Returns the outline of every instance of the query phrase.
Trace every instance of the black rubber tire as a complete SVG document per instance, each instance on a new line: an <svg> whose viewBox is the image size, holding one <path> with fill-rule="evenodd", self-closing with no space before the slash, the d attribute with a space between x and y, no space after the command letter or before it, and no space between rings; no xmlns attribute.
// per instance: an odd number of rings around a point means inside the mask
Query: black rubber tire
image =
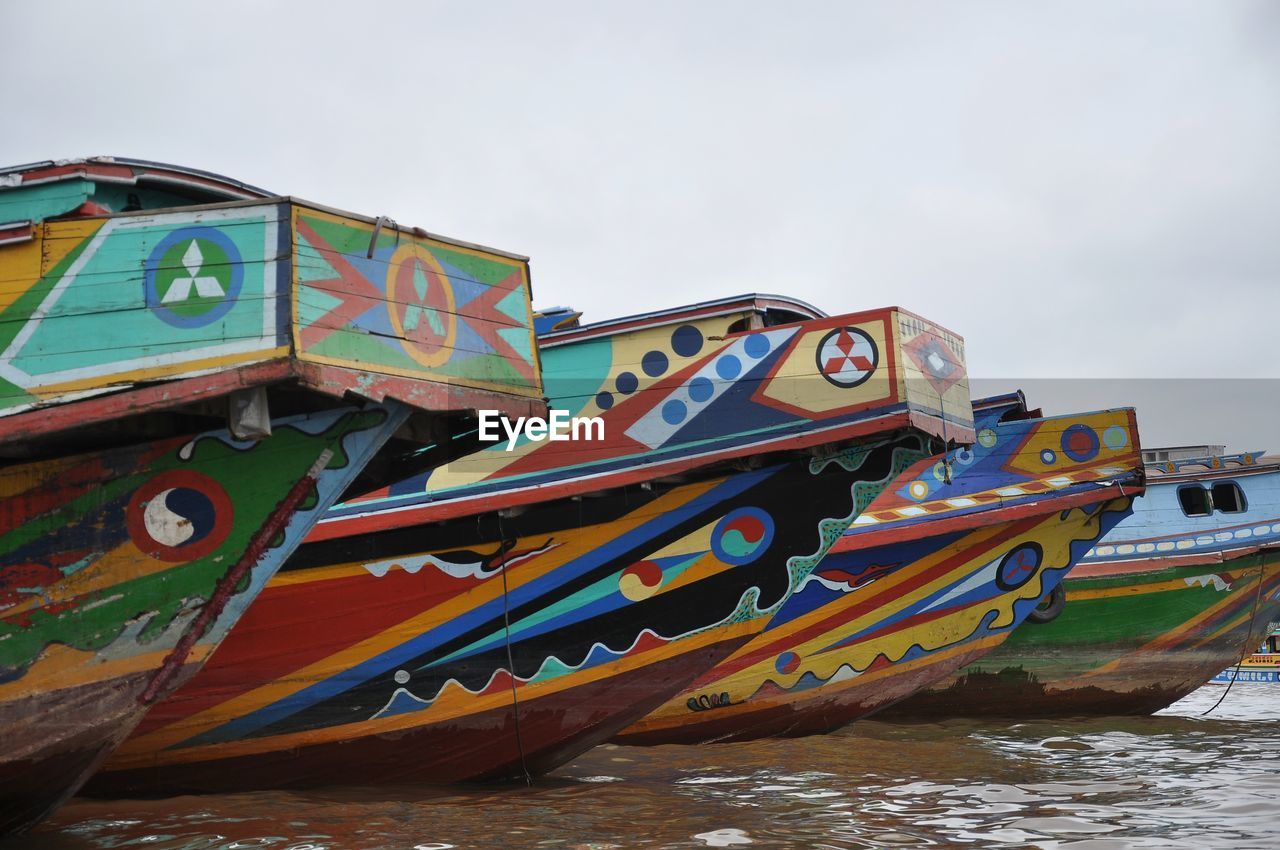
<svg viewBox="0 0 1280 850"><path fill-rule="evenodd" d="M1065 591L1062 585L1058 584L1051 592L1042 599L1037 607L1033 609L1027 617L1028 623L1043 624L1051 622L1061 614L1066 605Z"/></svg>

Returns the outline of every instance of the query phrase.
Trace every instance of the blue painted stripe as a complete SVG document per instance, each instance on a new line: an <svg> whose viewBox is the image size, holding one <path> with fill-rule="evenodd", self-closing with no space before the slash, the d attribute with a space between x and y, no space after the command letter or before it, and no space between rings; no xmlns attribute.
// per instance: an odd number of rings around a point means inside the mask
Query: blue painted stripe
<svg viewBox="0 0 1280 850"><path fill-rule="evenodd" d="M401 668L409 662L467 631L476 623L501 615L504 601L499 597L476 609L465 617L457 617L400 645L347 669L332 677L309 686L285 698L188 740L182 745L193 746L242 738L389 671ZM671 529L700 512L741 493L778 472L783 466L774 466L759 470L736 474L682 506L659 515L638 527L620 536L608 546L600 547L558 568L551 574L559 578L558 587L599 567L620 552L637 546ZM548 592L553 588L523 586L510 594L510 604L515 607Z"/></svg>

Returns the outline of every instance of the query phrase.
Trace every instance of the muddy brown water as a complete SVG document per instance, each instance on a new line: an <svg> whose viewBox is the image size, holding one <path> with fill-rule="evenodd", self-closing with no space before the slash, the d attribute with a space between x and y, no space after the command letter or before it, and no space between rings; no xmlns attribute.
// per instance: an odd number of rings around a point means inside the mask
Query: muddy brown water
<svg viewBox="0 0 1280 850"><path fill-rule="evenodd" d="M128 848L151 850L446 850L453 848L763 848L1031 847L1058 850L1115 850L1119 848L1280 848L1280 685L1237 684L1211 716L1201 716L1223 693L1223 686L1207 686L1158 716L1016 723L956 721L908 726L865 721L828 736L703 747L600 747L528 788L521 786L452 788L332 788L304 793L263 793L117 801L76 799L31 834L0 847L57 850Z"/></svg>

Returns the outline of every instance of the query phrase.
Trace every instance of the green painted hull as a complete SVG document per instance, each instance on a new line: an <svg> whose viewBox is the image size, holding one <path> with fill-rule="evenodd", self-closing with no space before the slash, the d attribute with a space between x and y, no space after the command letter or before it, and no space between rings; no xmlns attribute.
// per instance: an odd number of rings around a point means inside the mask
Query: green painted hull
<svg viewBox="0 0 1280 850"><path fill-rule="evenodd" d="M306 533L407 416L406 408L330 411L276 422L272 436L259 443L236 442L224 431L15 466L0 471L0 730L0 834L23 830L71 795L154 703L195 673Z"/></svg>
<svg viewBox="0 0 1280 850"><path fill-rule="evenodd" d="M980 715L1051 716L1081 714L1147 714L1165 707L1207 683L1216 673L1236 662L1265 638L1268 623L1280 616L1280 550L1264 547L1221 562L1190 564L1158 559L1135 562L1132 570L1102 575L1072 575L1066 582L1066 604L1059 616L1048 623L1026 623L983 660L959 671L952 679L895 707L884 717L897 718Z"/></svg>

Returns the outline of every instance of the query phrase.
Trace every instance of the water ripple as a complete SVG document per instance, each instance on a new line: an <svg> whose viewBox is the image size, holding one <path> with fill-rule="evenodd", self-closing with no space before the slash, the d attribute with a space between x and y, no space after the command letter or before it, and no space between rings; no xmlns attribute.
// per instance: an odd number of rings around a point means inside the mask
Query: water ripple
<svg viewBox="0 0 1280 850"><path fill-rule="evenodd" d="M864 722L836 734L815 738L696 748L599 748L532 787L328 789L311 793L263 793L133 801L75 800L27 838L1 845L4 850L110 850L115 847L154 850L464 850L468 848L611 850L624 848L795 847L849 850L868 848L1030 847L1045 850L1116 850L1132 848L1243 850L1280 845L1280 821L1273 812L1280 790L1280 687L1238 683L1208 718L1201 715L1222 695L1221 687L1207 687L1157 717L985 723L968 721L907 725Z"/></svg>

